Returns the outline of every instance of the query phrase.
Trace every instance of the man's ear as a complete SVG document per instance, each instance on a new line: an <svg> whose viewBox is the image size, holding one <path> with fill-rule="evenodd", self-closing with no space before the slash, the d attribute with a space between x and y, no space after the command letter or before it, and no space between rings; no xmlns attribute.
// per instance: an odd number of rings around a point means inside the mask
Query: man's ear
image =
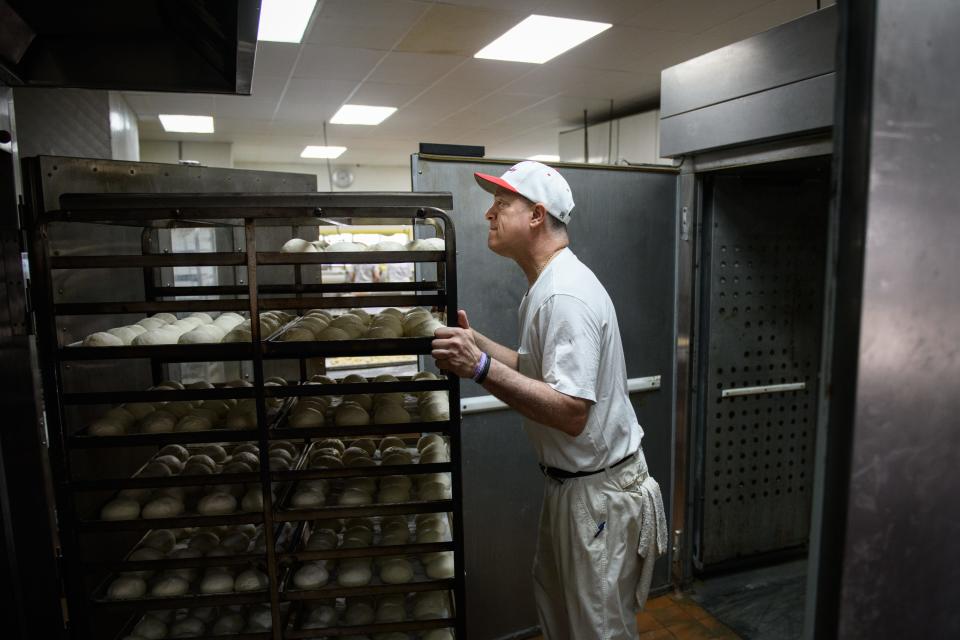
<svg viewBox="0 0 960 640"><path fill-rule="evenodd" d="M548 214L543 203L537 203L532 207L531 223L530 221L531 226L537 226L545 223Z"/></svg>

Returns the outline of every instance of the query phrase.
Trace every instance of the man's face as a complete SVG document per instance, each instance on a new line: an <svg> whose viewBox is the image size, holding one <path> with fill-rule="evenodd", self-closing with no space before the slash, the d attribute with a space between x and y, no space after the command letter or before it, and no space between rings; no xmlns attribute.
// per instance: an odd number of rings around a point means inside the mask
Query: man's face
<svg viewBox="0 0 960 640"><path fill-rule="evenodd" d="M526 198L502 188L498 188L494 196L493 204L486 213L484 218L489 222L488 241L488 247L494 252L505 257L512 258L516 256L519 248L527 245L529 236L532 208L531 204Z"/></svg>

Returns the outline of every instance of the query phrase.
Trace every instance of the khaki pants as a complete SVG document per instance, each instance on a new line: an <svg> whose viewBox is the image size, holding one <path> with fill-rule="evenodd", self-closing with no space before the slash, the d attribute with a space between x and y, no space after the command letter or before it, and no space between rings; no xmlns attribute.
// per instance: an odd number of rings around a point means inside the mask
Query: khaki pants
<svg viewBox="0 0 960 640"><path fill-rule="evenodd" d="M655 559L666 550L667 536L661 492L657 483L648 474L642 449L634 459L596 475L563 481L546 478L537 549L533 570L535 596L542 632L547 640L613 640L637 638L636 616L647 600Z"/></svg>

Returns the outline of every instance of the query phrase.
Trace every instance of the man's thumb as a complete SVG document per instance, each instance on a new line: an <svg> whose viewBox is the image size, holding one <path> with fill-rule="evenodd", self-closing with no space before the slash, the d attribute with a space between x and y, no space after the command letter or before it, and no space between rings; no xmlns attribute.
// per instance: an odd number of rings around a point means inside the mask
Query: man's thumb
<svg viewBox="0 0 960 640"><path fill-rule="evenodd" d="M461 309L462 310L458 310L458 322L459 326L463 329L470 329L470 327L466 311Z"/></svg>

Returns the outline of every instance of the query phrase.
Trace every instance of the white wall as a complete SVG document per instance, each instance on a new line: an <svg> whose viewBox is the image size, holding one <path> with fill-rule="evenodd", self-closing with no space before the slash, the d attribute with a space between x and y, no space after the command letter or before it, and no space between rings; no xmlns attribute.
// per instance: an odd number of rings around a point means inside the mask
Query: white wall
<svg viewBox="0 0 960 640"><path fill-rule="evenodd" d="M201 165L211 167L231 168L234 166L231 142L156 141L140 140L140 159L145 162L153 162L173 164L177 164L180 159L199 161Z"/></svg>
<svg viewBox="0 0 960 640"><path fill-rule="evenodd" d="M109 120L112 154L112 158L116 160L135 161L140 160L139 139L139 128L137 115L129 105L123 95L118 92L109 91Z"/></svg>
<svg viewBox="0 0 960 640"><path fill-rule="evenodd" d="M235 162L235 168L257 170L315 174L317 178L317 191L396 191L407 192L411 191L411 175L409 166L393 166L332 164L332 169L344 168L352 172L355 179L350 186L344 189L337 187L331 189L326 163L283 163Z"/></svg>
<svg viewBox="0 0 960 640"><path fill-rule="evenodd" d="M659 110L652 110L606 122L592 125L587 128L589 163L625 164L673 164L672 160L659 157ZM584 162L584 144L583 127L560 133L560 160L567 162Z"/></svg>

